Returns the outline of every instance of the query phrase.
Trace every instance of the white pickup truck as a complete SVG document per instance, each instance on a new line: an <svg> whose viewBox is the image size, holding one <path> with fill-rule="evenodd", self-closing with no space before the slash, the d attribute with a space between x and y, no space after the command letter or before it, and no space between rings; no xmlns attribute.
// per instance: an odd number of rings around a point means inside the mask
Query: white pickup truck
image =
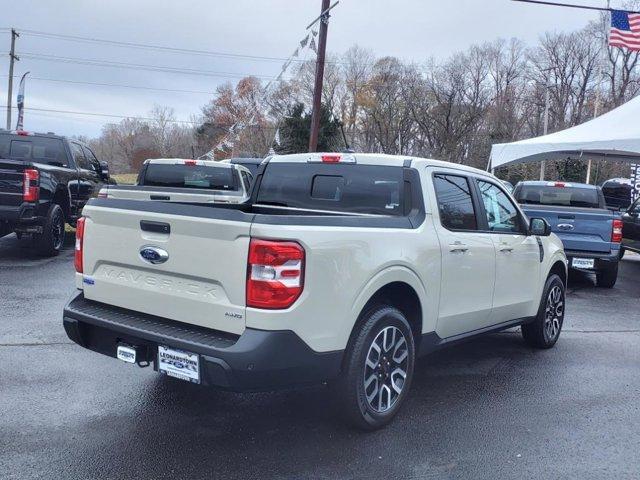
<svg viewBox="0 0 640 480"><path fill-rule="evenodd" d="M567 263L562 244L544 219L527 219L500 181L486 172L441 161L370 154L302 154L270 157L259 168L251 200L243 205L203 205L94 198L88 203L78 224L75 257L77 292L64 309L64 324L68 337L83 347L139 365L151 364L162 373L188 381L239 391L269 389L325 381L335 389L347 419L361 428L375 429L390 421L407 396L417 357L467 338L520 325L525 341L533 347L550 348L556 343L563 324Z"/></svg>
<svg viewBox="0 0 640 480"><path fill-rule="evenodd" d="M248 199L253 178L249 169L244 166L210 160L178 159L149 159L145 161L138 175L136 185L105 185L100 191L97 197L104 198L134 200L147 200L200 203L242 203Z"/></svg>

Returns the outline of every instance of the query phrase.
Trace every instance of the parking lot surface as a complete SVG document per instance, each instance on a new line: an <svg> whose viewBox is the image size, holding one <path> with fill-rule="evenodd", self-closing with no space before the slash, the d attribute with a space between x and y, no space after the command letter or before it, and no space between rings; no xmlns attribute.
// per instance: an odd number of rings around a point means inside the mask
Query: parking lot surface
<svg viewBox="0 0 640 480"><path fill-rule="evenodd" d="M151 368L143 369L90 352L68 341L60 321L64 303L73 291L73 252L71 240L62 255L51 260L32 257L13 234L0 240L0 477L14 479L40 478L103 479L214 478L235 479L297 478L439 478L594 478L638 479L640 471L640 256L628 255L621 264L619 282L612 290L598 289L587 275L574 275L570 281L564 330L555 349L540 352L526 347L517 330L491 335L422 359L417 367L410 397L393 424L381 431L365 434L347 428L334 415L327 389L321 386L273 393L241 394L222 392L159 376Z"/></svg>

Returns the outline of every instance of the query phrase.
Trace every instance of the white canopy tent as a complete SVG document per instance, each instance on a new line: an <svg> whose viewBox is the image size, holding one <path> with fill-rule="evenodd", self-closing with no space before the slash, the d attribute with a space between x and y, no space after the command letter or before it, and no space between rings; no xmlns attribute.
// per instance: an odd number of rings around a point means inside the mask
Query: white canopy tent
<svg viewBox="0 0 640 480"><path fill-rule="evenodd" d="M583 158L587 160L607 159L628 161L632 163L640 163L640 95L630 101L615 109L594 119L571 128L543 136L510 143L494 144L491 151L490 164L491 169L511 164L572 158Z"/></svg>

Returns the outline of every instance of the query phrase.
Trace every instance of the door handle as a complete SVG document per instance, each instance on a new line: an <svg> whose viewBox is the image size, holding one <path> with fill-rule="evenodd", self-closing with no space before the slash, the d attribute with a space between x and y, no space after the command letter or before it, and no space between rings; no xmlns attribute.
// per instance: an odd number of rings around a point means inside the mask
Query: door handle
<svg viewBox="0 0 640 480"><path fill-rule="evenodd" d="M464 244L458 241L454 242L454 243L449 245L450 252L460 252L464 253L464 252L468 251L468 247Z"/></svg>
<svg viewBox="0 0 640 480"><path fill-rule="evenodd" d="M501 245L499 249L500 252L510 253L511 252L515 249L514 248L508 245Z"/></svg>

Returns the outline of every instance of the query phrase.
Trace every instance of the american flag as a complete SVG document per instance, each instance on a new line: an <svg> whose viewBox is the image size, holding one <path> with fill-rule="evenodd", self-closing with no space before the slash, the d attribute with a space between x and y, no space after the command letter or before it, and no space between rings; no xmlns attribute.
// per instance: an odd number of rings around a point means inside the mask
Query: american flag
<svg viewBox="0 0 640 480"><path fill-rule="evenodd" d="M611 19L611 28L609 36L609 46L624 47L633 51L640 51L640 14L617 10L612 10Z"/></svg>

